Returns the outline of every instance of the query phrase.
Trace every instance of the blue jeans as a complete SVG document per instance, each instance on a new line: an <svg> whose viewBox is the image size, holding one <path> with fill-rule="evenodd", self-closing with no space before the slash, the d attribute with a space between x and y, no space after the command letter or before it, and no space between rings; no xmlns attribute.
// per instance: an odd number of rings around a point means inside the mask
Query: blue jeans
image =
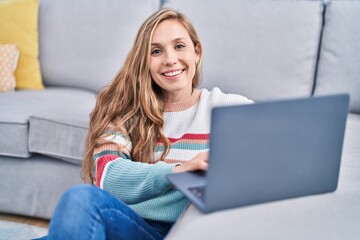
<svg viewBox="0 0 360 240"><path fill-rule="evenodd" d="M122 239L163 239L170 229L172 225L168 223L164 223L153 221L144 220L124 203L106 191L102 190L97 187L89 185L80 185L72 188L65 193L58 204L49 226L49 235L39 239L65 239L69 240L74 239L78 240L85 239L83 240Z"/></svg>

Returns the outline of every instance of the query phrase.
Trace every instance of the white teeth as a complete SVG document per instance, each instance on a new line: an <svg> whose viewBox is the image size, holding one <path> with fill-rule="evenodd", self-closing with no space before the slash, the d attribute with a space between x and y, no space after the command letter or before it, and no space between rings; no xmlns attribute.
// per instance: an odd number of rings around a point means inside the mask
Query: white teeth
<svg viewBox="0 0 360 240"><path fill-rule="evenodd" d="M165 76L170 77L180 74L183 70L179 70L177 71L176 71L164 73Z"/></svg>

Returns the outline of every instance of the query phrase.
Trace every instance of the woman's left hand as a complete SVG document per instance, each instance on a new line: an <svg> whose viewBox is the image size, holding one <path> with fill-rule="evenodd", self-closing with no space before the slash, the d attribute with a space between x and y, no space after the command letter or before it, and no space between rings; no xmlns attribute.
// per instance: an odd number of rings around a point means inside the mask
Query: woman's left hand
<svg viewBox="0 0 360 240"><path fill-rule="evenodd" d="M194 158L180 165L175 166L174 171L174 173L179 173L183 172L201 170L206 171L208 168L208 152L202 152L198 154L194 157Z"/></svg>

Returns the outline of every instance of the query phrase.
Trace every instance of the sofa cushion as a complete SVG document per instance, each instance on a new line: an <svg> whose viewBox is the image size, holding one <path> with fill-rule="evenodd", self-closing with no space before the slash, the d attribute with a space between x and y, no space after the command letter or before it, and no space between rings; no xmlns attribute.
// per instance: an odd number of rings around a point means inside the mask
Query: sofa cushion
<svg viewBox="0 0 360 240"><path fill-rule="evenodd" d="M343 0L339 1L331 1L327 7L325 17L325 24L321 49L320 56L318 74L315 91L315 95L328 94L342 92L347 92L351 95L350 102L350 111L360 113L360 24L360 1L350 1Z"/></svg>
<svg viewBox="0 0 360 240"><path fill-rule="evenodd" d="M28 159L10 157L4 156L0 156L0 174L1 178L0 185L1 192L0 197L0 212L21 215L33 216L50 219L53 213L57 203L64 192L72 186L83 182L80 177L81 167L70 163L40 155L35 154ZM4 239L2 234L0 239Z"/></svg>
<svg viewBox="0 0 360 240"><path fill-rule="evenodd" d="M19 89L43 89L43 87L39 63L38 24L38 0L8 0L4 1L0 1L0 44L9 43L16 44L20 52L18 67L15 73L16 77L16 87Z"/></svg>
<svg viewBox="0 0 360 240"><path fill-rule="evenodd" d="M53 1L55 0L41 0L39 21L40 35L40 59L44 81L44 84L48 86L68 86L84 88L97 91L102 87L110 82L123 63L126 56L129 51L137 31L144 20L154 11L159 8L160 0L140 0L136 1L114 0L79 0L75 1L71 0Z"/></svg>
<svg viewBox="0 0 360 240"><path fill-rule="evenodd" d="M70 110L73 106L77 106L79 104L94 106L95 100L95 94L92 92L82 90L63 88L48 88L43 91L18 91L10 93L4 93L0 94L0 147L0 155L20 157L30 157L28 136L29 132L29 120L30 116L36 116L37 113L42 113L51 112L55 110L64 109ZM84 111L88 114L88 108L84 107Z"/></svg>
<svg viewBox="0 0 360 240"><path fill-rule="evenodd" d="M95 98L87 99L87 101L75 102L65 109L63 106L53 108L49 111L38 112L30 117L29 146L30 152L35 152L72 162L76 164L81 165L85 147L85 142L88 130L89 120L89 116L95 105Z"/></svg>
<svg viewBox="0 0 360 240"><path fill-rule="evenodd" d="M241 93L254 100L280 98L311 95L321 29L321 23L323 7L321 1L296 1L292 0L274 1L229 0L225 1L191 0L167 0L164 6L177 9L187 15L194 24L203 44L203 81L202 86L209 88L217 86L226 92Z"/></svg>

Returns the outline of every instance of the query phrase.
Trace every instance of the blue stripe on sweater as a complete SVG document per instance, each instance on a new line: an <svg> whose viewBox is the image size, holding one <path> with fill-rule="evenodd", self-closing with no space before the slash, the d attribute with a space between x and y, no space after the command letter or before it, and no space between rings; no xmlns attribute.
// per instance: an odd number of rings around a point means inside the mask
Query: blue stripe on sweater
<svg viewBox="0 0 360 240"><path fill-rule="evenodd" d="M177 144L171 145L171 149L188 150L205 150L209 148L209 144L198 144L184 143L181 143ZM164 147L162 146L156 146L155 148L155 152L164 151Z"/></svg>
<svg viewBox="0 0 360 240"><path fill-rule="evenodd" d="M105 150L97 154L94 154L93 159L95 160L102 156L106 155L111 154L118 156L124 159L130 159L130 156L126 154L121 152L122 151L107 150Z"/></svg>

